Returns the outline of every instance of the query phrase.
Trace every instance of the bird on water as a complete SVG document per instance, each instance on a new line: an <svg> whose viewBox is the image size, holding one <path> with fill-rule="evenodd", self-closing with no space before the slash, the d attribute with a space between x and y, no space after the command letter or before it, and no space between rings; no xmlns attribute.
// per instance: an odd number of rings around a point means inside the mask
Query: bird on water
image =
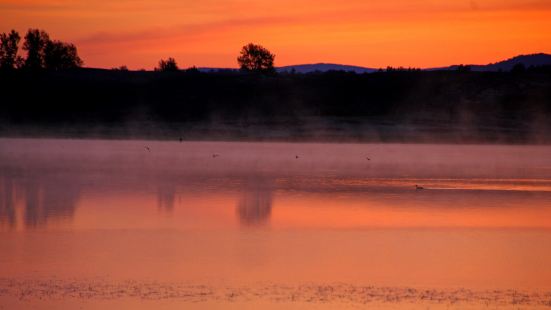
<svg viewBox="0 0 551 310"><path fill-rule="evenodd" d="M423 190L424 188L425 187L419 186L416 184L415 186L416 190Z"/></svg>

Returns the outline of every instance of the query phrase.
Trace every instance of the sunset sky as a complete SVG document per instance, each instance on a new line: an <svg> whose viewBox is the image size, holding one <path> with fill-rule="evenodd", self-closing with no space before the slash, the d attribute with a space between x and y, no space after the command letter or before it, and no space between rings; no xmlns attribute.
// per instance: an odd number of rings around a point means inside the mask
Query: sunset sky
<svg viewBox="0 0 551 310"><path fill-rule="evenodd" d="M0 0L0 33L15 29L23 34L30 27L45 29L51 37L76 44L86 66L107 68L124 65L132 69L153 68L160 58L175 57L180 67L237 67L236 58L240 47L249 42L262 44L276 54L276 66L304 63L327 62L375 67L398 66L429 67L463 63L485 64L517 55L539 52L551 53L551 0L277 0L159 0L155 1L135 0Z"/></svg>

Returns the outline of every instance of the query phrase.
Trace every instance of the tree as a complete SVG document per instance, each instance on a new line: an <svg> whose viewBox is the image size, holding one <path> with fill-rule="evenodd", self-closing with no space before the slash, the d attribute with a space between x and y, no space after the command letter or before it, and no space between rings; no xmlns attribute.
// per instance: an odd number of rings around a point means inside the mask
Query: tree
<svg viewBox="0 0 551 310"><path fill-rule="evenodd" d="M472 69L470 65L464 65L462 64L457 66L456 71L461 72L470 72Z"/></svg>
<svg viewBox="0 0 551 310"><path fill-rule="evenodd" d="M174 72L179 70L179 69L176 62L174 58L170 57L166 60L161 59L157 68L155 68L155 71L170 72Z"/></svg>
<svg viewBox="0 0 551 310"><path fill-rule="evenodd" d="M122 65L122 66L112 68L112 70L117 71L129 71L128 67L126 65Z"/></svg>
<svg viewBox="0 0 551 310"><path fill-rule="evenodd" d="M268 50L262 46L250 43L243 47L237 60L241 70L249 72L270 73L275 73L274 64L275 55Z"/></svg>
<svg viewBox="0 0 551 310"><path fill-rule="evenodd" d="M22 48L27 52L27 57L24 62L24 67L33 70L41 69L56 70L61 70L77 68L82 66L83 62L79 56L75 45L55 40L50 40L49 36L45 31L37 29L29 29L25 37L25 41Z"/></svg>
<svg viewBox="0 0 551 310"><path fill-rule="evenodd" d="M61 42L56 40L54 41L48 40L44 48L44 68L51 70L61 70L72 69L77 68L82 66L83 62L78 55L77 49L73 44Z"/></svg>
<svg viewBox="0 0 551 310"><path fill-rule="evenodd" d="M38 29L29 29L25 37L25 41L23 45L23 49L27 52L27 56L24 63L24 67L30 69L34 70L44 68L45 49L48 42L50 41L49 36L46 32Z"/></svg>
<svg viewBox="0 0 551 310"><path fill-rule="evenodd" d="M19 67L23 59L17 55L18 51L18 47L20 39L21 39L19 33L12 29L11 32L7 34L5 33L0 34L0 69L7 70L16 69L14 68Z"/></svg>

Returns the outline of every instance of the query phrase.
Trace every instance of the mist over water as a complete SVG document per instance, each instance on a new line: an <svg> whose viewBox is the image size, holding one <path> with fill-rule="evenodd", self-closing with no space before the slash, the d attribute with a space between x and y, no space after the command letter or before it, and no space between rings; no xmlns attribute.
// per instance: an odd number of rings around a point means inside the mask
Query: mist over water
<svg viewBox="0 0 551 310"><path fill-rule="evenodd" d="M31 281L30 287L56 279L58 289L71 279L97 288L98 294L111 294L109 290L99 288L98 279L117 286L130 281L141 287L150 281L191 285L205 285L215 292L221 287L245 287L251 290L271 290L262 285L331 285L338 283L355 286L449 289L551 291L551 232L551 146L465 145L271 143L23 139L1 139L0 144L0 278L11 281ZM303 293L292 291L286 293L304 297ZM0 296L9 300L9 293Z"/></svg>

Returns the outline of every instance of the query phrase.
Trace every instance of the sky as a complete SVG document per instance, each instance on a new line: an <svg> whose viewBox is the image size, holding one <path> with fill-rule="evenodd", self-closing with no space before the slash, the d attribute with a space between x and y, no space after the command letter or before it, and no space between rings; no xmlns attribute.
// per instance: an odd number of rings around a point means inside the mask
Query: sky
<svg viewBox="0 0 551 310"><path fill-rule="evenodd" d="M236 59L242 46L250 42L263 45L276 55L276 66L323 62L375 67L397 66L426 68L456 64L485 64L509 58L519 54L542 52L551 53L551 0L222 0L4 0L0 0L0 33L15 29L23 34L29 28L45 29L52 38L74 43L87 67L111 68L125 65L132 69L153 69L161 58L174 57L180 67L237 67Z"/></svg>

